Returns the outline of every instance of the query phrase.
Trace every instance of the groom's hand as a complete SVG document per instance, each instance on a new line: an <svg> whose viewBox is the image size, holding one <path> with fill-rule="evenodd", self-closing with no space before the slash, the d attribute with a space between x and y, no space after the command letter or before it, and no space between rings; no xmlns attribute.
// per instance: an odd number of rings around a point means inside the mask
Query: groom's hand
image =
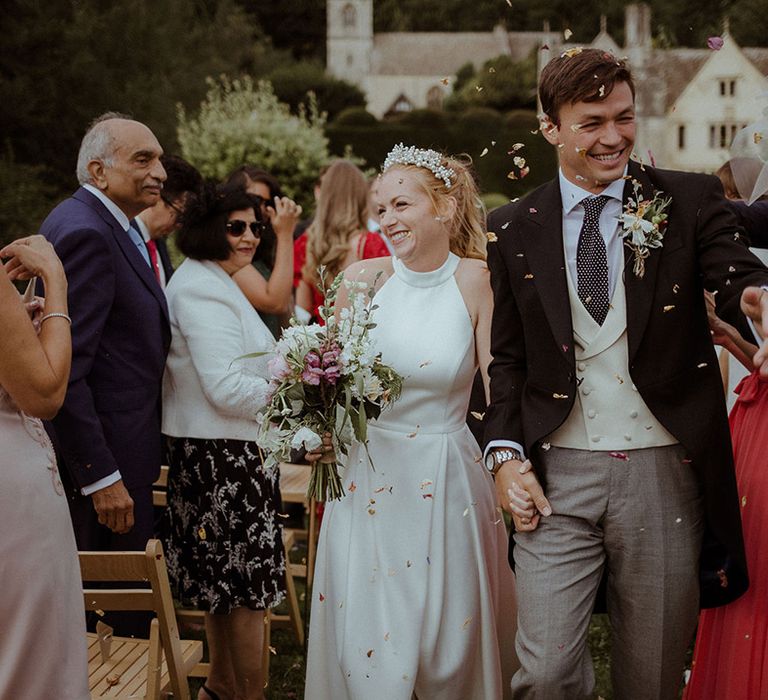
<svg viewBox="0 0 768 700"><path fill-rule="evenodd" d="M754 323L756 330L762 341L757 352L754 356L753 360L755 368L759 370L761 376L768 377L768 344L766 340L768 336L768 291L757 287L748 287L742 292L741 303L741 310Z"/></svg>
<svg viewBox="0 0 768 700"><path fill-rule="evenodd" d="M547 516L551 514L552 510L534 473L530 459L523 462L516 460L510 460L501 466L495 476L495 482L498 500L502 508L512 516L514 526L517 531L534 531L538 525L541 515Z"/></svg>

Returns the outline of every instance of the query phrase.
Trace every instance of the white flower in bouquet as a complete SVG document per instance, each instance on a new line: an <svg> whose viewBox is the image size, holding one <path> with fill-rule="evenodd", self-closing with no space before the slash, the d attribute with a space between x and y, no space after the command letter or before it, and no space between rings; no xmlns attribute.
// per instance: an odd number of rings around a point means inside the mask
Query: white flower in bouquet
<svg viewBox="0 0 768 700"><path fill-rule="evenodd" d="M340 274L328 289L321 288L326 302L319 311L326 325L299 326L293 325L285 330L275 349L275 357L270 363L272 393L265 408L258 443L269 452L265 464L290 460L291 450L303 448L310 452L321 446L323 433L331 433L335 456L345 456L354 438L367 448L367 424L400 396L403 380L391 367L384 365L368 334L374 326L372 315L376 307L371 304L373 294L366 284L348 283L350 306L339 311L338 320L334 313L336 294L342 280ZM313 466L308 495L319 500L339 499L344 493L336 464L317 461Z"/></svg>

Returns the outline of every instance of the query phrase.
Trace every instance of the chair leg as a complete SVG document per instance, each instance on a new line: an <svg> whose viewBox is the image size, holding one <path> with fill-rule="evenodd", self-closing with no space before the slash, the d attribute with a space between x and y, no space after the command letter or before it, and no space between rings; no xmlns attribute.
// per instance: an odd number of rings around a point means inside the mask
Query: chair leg
<svg viewBox="0 0 768 700"><path fill-rule="evenodd" d="M159 624L156 617L151 621L150 630L147 666L147 683L145 696L146 700L159 700L160 696L160 688L162 657L162 650L160 641Z"/></svg>
<svg viewBox="0 0 768 700"><path fill-rule="evenodd" d="M303 621L301 616L295 584L290 565L288 548L286 546L286 571L285 578L286 582L287 600L290 620L299 645L303 647L305 634Z"/></svg>
<svg viewBox="0 0 768 700"><path fill-rule="evenodd" d="M269 609L264 610L264 633L263 644L262 661L263 675L265 688L267 688L269 684L269 677L271 646L271 613Z"/></svg>

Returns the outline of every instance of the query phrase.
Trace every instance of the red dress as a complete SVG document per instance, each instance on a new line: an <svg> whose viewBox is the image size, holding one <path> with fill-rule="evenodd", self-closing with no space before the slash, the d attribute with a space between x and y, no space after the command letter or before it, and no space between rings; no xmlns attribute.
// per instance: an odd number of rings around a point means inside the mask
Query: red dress
<svg viewBox="0 0 768 700"><path fill-rule="evenodd" d="M390 254L383 240L379 234L364 231L359 240L357 254L358 260L362 260L380 257L388 257ZM302 279L302 271L306 257L307 233L305 232L294 241L294 289L298 287L299 283ZM316 287L312 284L313 307L311 311L313 318L320 322L319 309L323 302L323 296Z"/></svg>
<svg viewBox="0 0 768 700"><path fill-rule="evenodd" d="M730 415L730 422L750 584L748 592L727 606L701 611L691 677L684 696L685 700L756 700L768 698L768 467L765 459L768 448L768 382L760 380L756 372L741 381L736 391L739 395Z"/></svg>

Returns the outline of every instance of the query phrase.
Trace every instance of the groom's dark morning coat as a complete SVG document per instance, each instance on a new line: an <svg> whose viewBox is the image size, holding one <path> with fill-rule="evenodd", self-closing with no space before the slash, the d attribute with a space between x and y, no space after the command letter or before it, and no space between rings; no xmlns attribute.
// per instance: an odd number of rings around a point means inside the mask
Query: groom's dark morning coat
<svg viewBox="0 0 768 700"><path fill-rule="evenodd" d="M92 193L81 187L51 212L41 227L41 233L51 242L62 261L67 275L69 312L72 318L73 360L68 389L62 409L52 422L59 458L72 486L78 490L119 470L128 491L149 488L158 477L161 459L160 412L160 389L170 338L170 330L165 296L152 271L133 242L108 210ZM148 523L136 523L134 530L137 535L152 528L150 509ZM79 543L85 533L76 533ZM147 517L137 510L136 517Z"/></svg>
<svg viewBox="0 0 768 700"><path fill-rule="evenodd" d="M645 199L660 191L672 199L662 248L651 250L642 279L633 273L633 252L624 246L629 373L636 388L654 415L687 451L702 487L706 526L701 563L702 607L726 604L743 593L748 584L728 422L718 364L707 321L703 290L716 290L717 312L751 341L752 336L739 309L740 294L747 285L768 285L768 271L743 245L734 215L727 209L719 181L711 176L660 170L630 162L628 173L642 184ZM573 332L563 252L562 209L559 184L556 178L517 202L497 209L489 215L488 228L499 240L489 243L488 261L496 306L492 330L491 403L485 417L485 441L509 439L521 443L535 465L544 439L564 422L573 407L577 388ZM624 204L631 192L629 179L624 191Z"/></svg>

